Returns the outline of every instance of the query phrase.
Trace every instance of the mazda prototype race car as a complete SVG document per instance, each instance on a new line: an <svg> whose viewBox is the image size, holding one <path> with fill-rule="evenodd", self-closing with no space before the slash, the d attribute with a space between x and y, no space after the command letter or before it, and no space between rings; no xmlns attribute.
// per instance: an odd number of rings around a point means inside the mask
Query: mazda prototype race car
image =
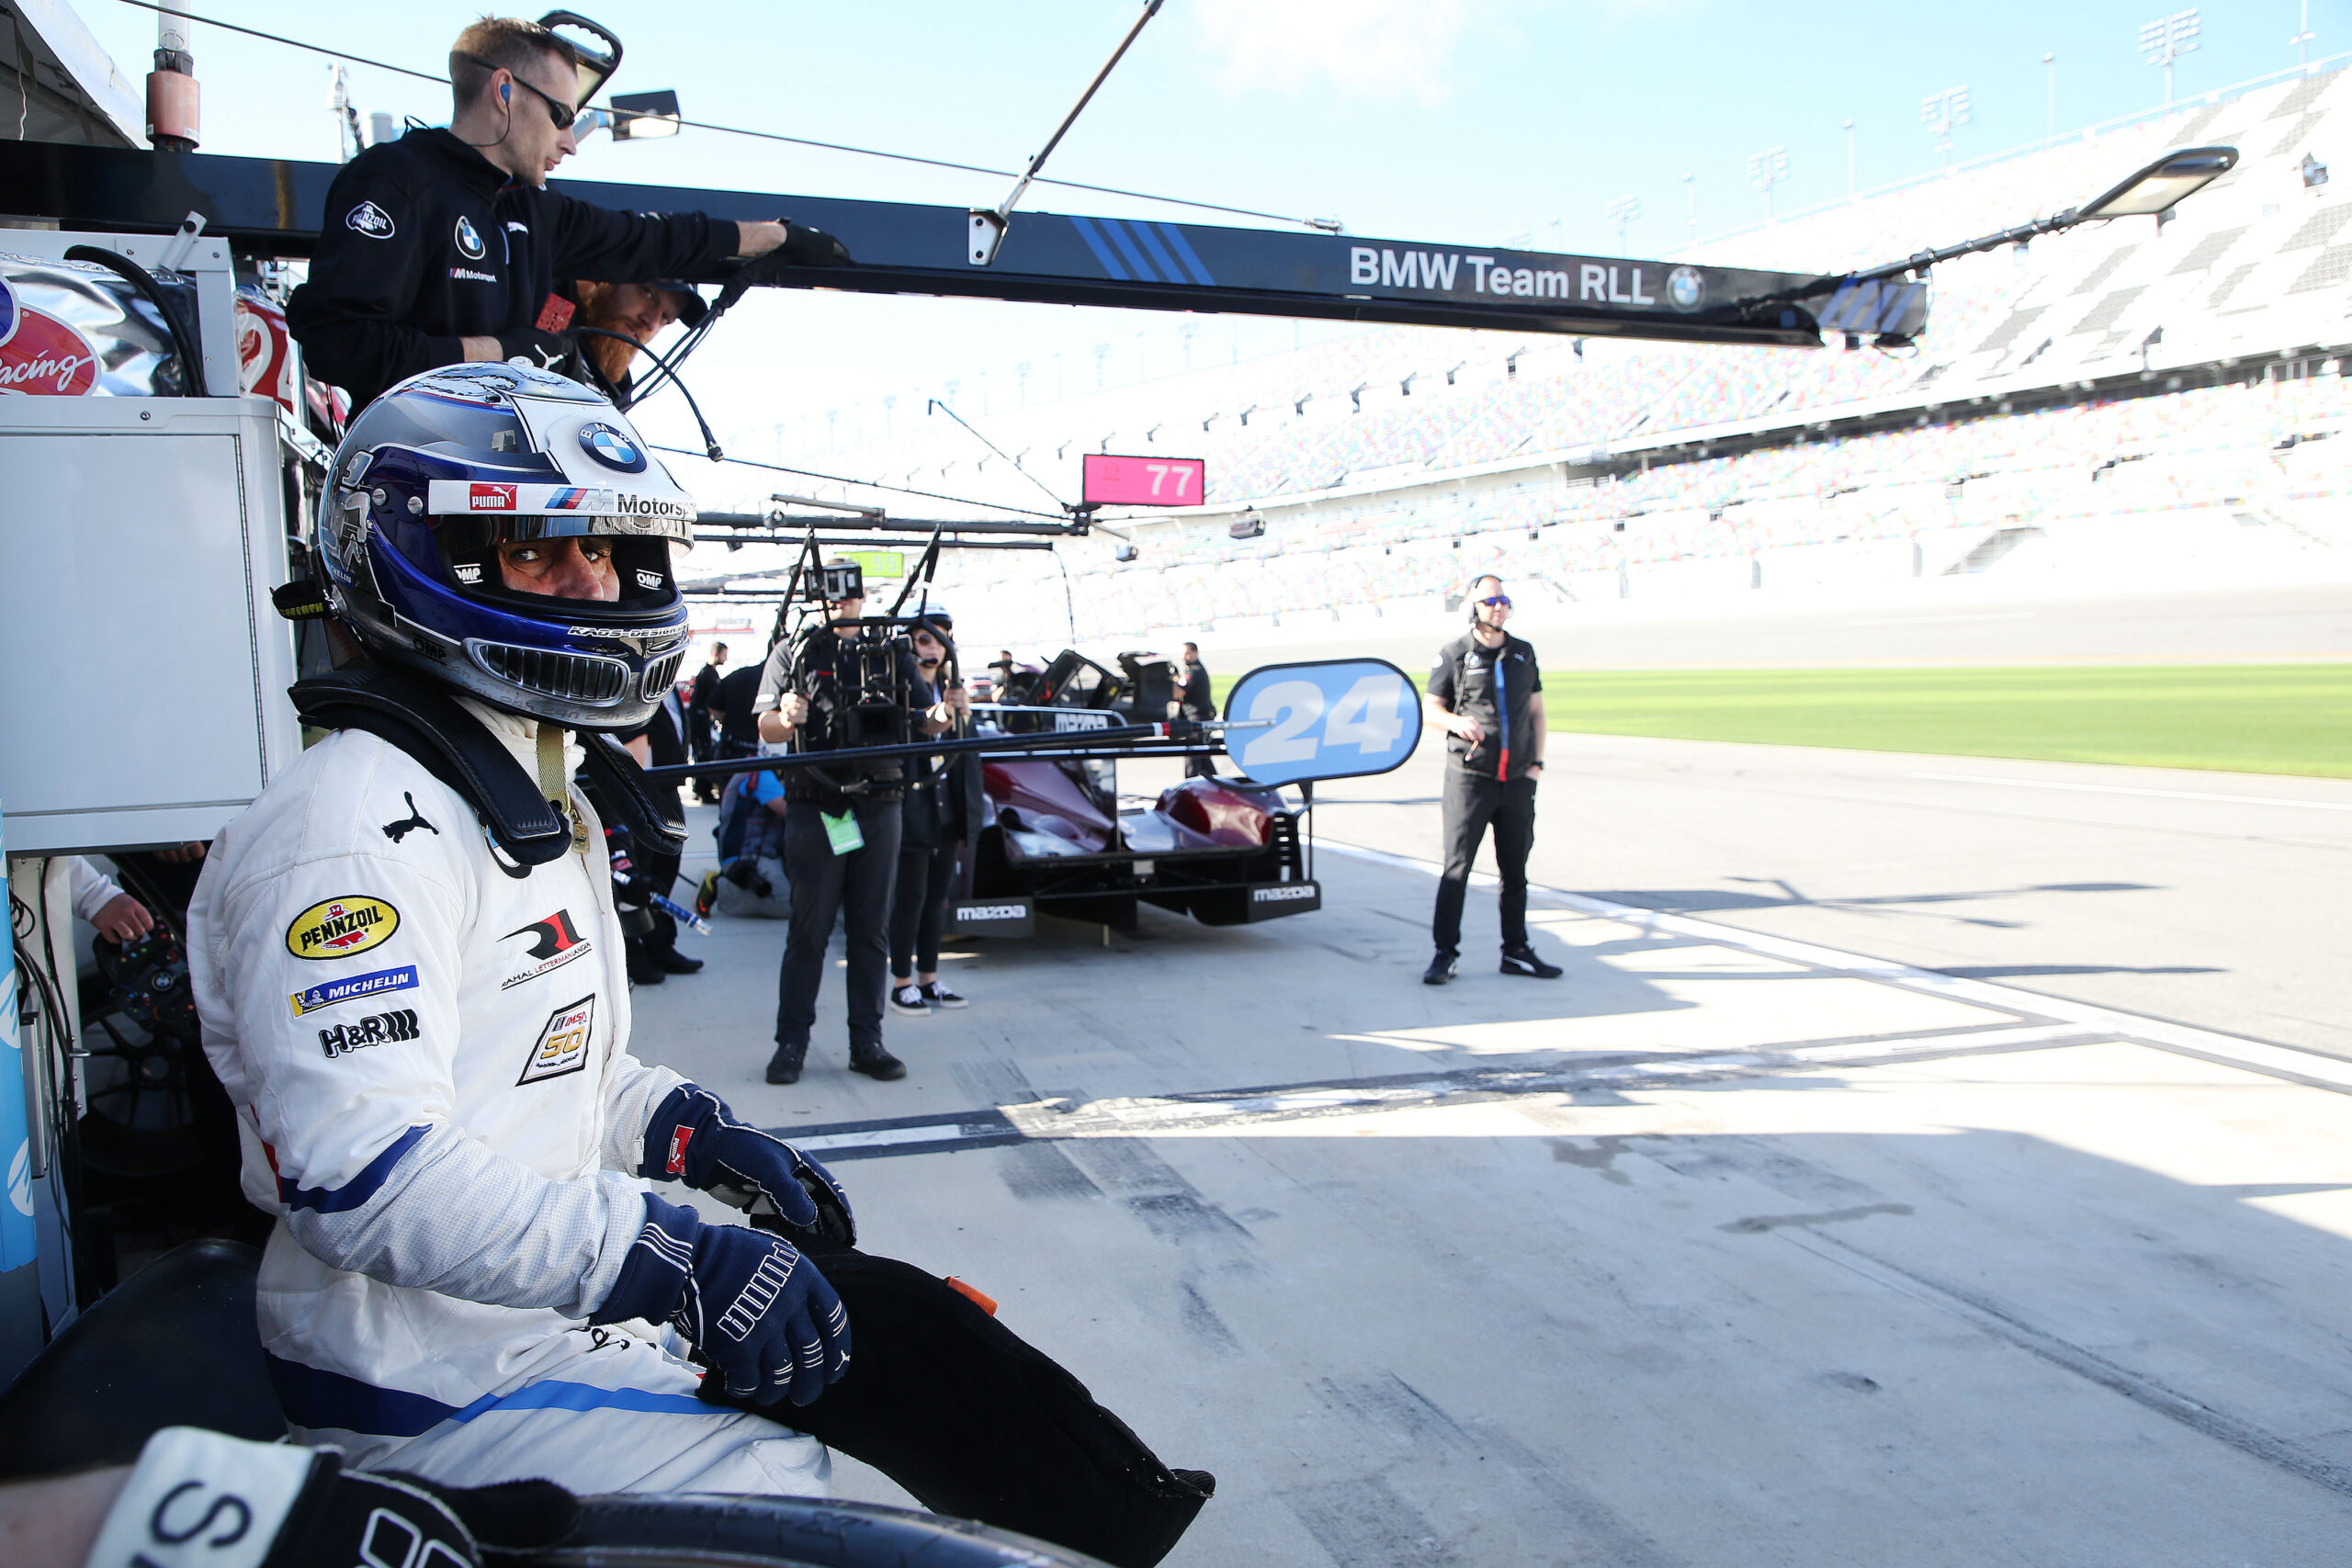
<svg viewBox="0 0 2352 1568"><path fill-rule="evenodd" d="M1117 778L1122 758L1183 753L1148 743L1122 754L982 756L984 821L975 837L965 886L948 910L954 929L964 934L1028 935L1039 911L1129 930L1144 902L1223 927L1318 909L1321 891L1312 877L1308 790L1263 786L1239 776L1191 777L1149 799L1122 796ZM1169 719L1176 715L1175 671L1156 653L1124 653L1114 670L1067 649L1041 671L1016 671L997 704L979 709L1003 734L1069 733Z"/></svg>

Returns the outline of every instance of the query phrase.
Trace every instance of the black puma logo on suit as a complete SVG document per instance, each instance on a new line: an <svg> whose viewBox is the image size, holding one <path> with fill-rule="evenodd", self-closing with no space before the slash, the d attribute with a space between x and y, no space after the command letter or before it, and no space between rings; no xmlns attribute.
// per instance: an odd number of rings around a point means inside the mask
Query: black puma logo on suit
<svg viewBox="0 0 2352 1568"><path fill-rule="evenodd" d="M397 843L402 840L409 832L418 828L423 828L439 837L438 829L423 818L414 802L412 794L403 791L403 798L413 815L409 818L381 825L387 838Z"/></svg>

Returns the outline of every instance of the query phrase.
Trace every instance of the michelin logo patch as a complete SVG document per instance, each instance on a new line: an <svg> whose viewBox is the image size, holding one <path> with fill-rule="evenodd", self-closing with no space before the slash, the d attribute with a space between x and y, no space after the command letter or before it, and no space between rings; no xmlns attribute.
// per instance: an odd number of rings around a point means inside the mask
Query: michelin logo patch
<svg viewBox="0 0 2352 1568"><path fill-rule="evenodd" d="M417 987L417 970L412 965L331 980L288 997L293 1014L298 1017L352 1000Z"/></svg>
<svg viewBox="0 0 2352 1568"><path fill-rule="evenodd" d="M285 935L286 949L298 959L325 960L347 956L372 949L389 940L398 929L401 916L392 904L372 897L349 895L314 904L295 917Z"/></svg>
<svg viewBox="0 0 2352 1568"><path fill-rule="evenodd" d="M548 1021L516 1084L520 1085L581 1071L586 1065L595 1002L594 994L555 1010Z"/></svg>

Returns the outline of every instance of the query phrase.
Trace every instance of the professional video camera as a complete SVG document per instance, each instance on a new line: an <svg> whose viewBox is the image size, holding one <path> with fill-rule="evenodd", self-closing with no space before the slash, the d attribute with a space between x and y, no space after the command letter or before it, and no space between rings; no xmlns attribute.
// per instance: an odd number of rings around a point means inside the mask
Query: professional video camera
<svg viewBox="0 0 2352 1568"><path fill-rule="evenodd" d="M787 609L797 623L790 633L789 687L807 701L810 711L795 742L795 750L839 752L912 744L923 739L917 719L932 702L907 673L915 662L911 638L917 626L927 626L947 649L940 678L947 689L961 683L954 643L944 620L924 613L899 615L918 579L910 577L891 614L836 619L830 606L865 596L862 567L853 560L820 560L813 530L804 544ZM829 785L847 794L867 793L878 785L897 787L899 768L815 769ZM904 770L913 777L928 776L927 763Z"/></svg>

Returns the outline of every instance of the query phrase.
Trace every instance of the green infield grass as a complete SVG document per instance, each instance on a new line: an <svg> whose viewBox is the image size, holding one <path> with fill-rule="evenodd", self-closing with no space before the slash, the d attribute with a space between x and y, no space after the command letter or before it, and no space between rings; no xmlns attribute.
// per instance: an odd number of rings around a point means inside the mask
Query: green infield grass
<svg viewBox="0 0 2352 1568"><path fill-rule="evenodd" d="M2352 663L2299 664L2109 664L1898 668L1546 671L1546 718L1556 731L2352 778ZM1231 681L1212 680L1220 705Z"/></svg>

